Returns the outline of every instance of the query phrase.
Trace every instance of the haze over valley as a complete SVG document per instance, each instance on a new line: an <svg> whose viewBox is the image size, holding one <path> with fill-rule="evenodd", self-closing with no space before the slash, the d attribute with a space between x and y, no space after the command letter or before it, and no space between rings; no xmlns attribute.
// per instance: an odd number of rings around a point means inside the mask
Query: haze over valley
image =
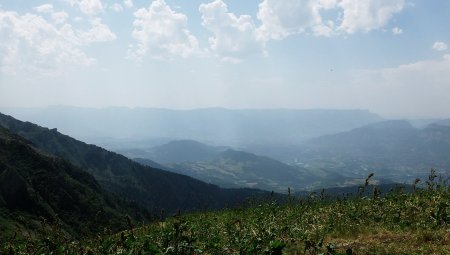
<svg viewBox="0 0 450 255"><path fill-rule="evenodd" d="M167 255L308 254L450 254L450 26L450 1L400 0L87 0L30 1L3 0L0 4L0 254L163 254Z"/></svg>
<svg viewBox="0 0 450 255"><path fill-rule="evenodd" d="M450 165L450 126L447 119L401 120L390 120L365 110L291 110L287 109L265 110L233 110L222 108L175 110L144 108L135 109L118 107L100 109L59 106L44 108L7 108L16 117L43 125L78 138L92 144L96 144L123 155L142 164L185 175L226 188L253 188L284 193L290 188L296 191L303 191L334 187L347 187L357 185L370 173L376 173L376 183L411 183L417 178L425 178L433 167L445 175Z"/></svg>

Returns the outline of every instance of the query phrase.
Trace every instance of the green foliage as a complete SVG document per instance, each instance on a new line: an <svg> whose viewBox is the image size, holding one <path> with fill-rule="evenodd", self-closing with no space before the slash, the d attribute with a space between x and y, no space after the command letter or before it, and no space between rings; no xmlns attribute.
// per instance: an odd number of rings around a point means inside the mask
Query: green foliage
<svg viewBox="0 0 450 255"><path fill-rule="evenodd" d="M297 190L304 188L311 184L324 179L319 177L303 168L285 164L279 161L266 157L253 154L246 152L228 149L213 156L211 158L199 161L193 161L176 164L167 164L173 169L181 169L179 170L171 170L186 174L200 180L211 182L226 187L251 187L264 190L273 190L276 192L285 192L287 187L291 187Z"/></svg>
<svg viewBox="0 0 450 255"><path fill-rule="evenodd" d="M248 207L218 211L194 213L174 216L161 221L127 230L114 235L102 235L97 238L76 242L68 242L51 235L36 241L9 241L1 247L3 253L7 253L12 249L12 254L41 253L66 254L274 254L313 254L340 255L363 254L450 254L450 187L443 181L437 181L433 177L425 189L417 189L411 193L404 193L400 190L395 190L382 196L362 196L331 200L310 197L302 199L292 198L289 204L279 204L275 200L261 201L251 201Z"/></svg>
<svg viewBox="0 0 450 255"><path fill-rule="evenodd" d="M49 232L56 233L59 238L70 238L82 236L90 236L101 231L106 227L118 231L126 227L122 220L125 214L130 213L135 216L141 212L128 203L112 195L105 192L90 174L64 160L44 154L33 147L24 139L10 133L0 126L0 242L12 237L20 239L26 237L32 239L37 235L46 237ZM43 246L52 248L53 239L44 239ZM132 217L136 219L142 219L142 217Z"/></svg>

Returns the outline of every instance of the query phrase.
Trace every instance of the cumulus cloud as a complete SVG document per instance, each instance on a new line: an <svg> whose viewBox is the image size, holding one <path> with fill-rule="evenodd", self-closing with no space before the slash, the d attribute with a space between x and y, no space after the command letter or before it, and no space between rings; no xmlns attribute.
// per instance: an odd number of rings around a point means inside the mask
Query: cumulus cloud
<svg viewBox="0 0 450 255"><path fill-rule="evenodd" d="M209 38L210 48L214 55L225 61L232 62L239 62L243 57L255 54L263 54L264 43L260 40L258 38L256 27L251 16L247 15L238 16L228 11L227 5L221 0L217 0L207 4L201 4L199 10L202 15L202 25L208 30L213 33L213 36Z"/></svg>
<svg viewBox="0 0 450 255"><path fill-rule="evenodd" d="M103 24L101 19L99 18L95 18L90 21L91 25L90 29L86 31L79 31L79 37L83 42L84 43L102 42L111 41L116 39L116 35L111 31L107 25Z"/></svg>
<svg viewBox="0 0 450 255"><path fill-rule="evenodd" d="M46 14L50 14L52 19L53 19L54 23L59 24L61 24L65 22L69 16L67 12L63 11L55 11L53 5L51 4L44 4L33 8L37 13Z"/></svg>
<svg viewBox="0 0 450 255"><path fill-rule="evenodd" d="M259 9L257 15L258 19L261 20L262 24L258 31L264 39L282 39L290 35L303 32L306 29L321 24L321 18L318 11L319 3L321 1L305 0L289 0L285 1L273 0L265 0L259 4ZM331 5L333 3L327 3L327 5Z"/></svg>
<svg viewBox="0 0 450 255"><path fill-rule="evenodd" d="M207 4L201 4L199 10L202 16L202 25L214 35L209 38L211 53L223 60L237 62L248 55L265 53L265 43L270 40L281 40L289 36L302 33L306 33L311 35L328 37L336 35L351 34L358 32L367 32L385 27L395 14L403 10L406 0L283 0L262 0L258 7L257 18L260 22L260 26L256 26L252 17L248 15L238 16L228 10L227 5L221 0L215 0ZM401 28L395 28L392 33L397 34L403 33Z"/></svg>
<svg viewBox="0 0 450 255"><path fill-rule="evenodd" d="M188 57L199 52L199 47L197 38L187 29L187 16L183 14L174 11L166 4L164 0L155 0L150 5L148 9L144 8L139 9L134 13L135 19L133 23L134 29L131 36L136 40L136 44L130 45L129 52L130 57L140 61L148 54L153 58L170 58L174 56Z"/></svg>
<svg viewBox="0 0 450 255"><path fill-rule="evenodd" d="M58 28L40 16L28 13L24 15L20 15L15 12L0 11L0 33L1 37L0 44L0 67L2 72L14 75L18 73L27 72L42 74L53 74L64 65L69 64L88 66L94 63L95 59L88 57L75 43L70 40L70 33L74 33L72 29L66 26Z"/></svg>
<svg viewBox="0 0 450 255"><path fill-rule="evenodd" d="M51 17L55 24L60 24L65 23L69 16L65 11L57 11L59 12L55 12L51 13Z"/></svg>
<svg viewBox="0 0 450 255"><path fill-rule="evenodd" d="M238 16L228 11L227 5L221 0L216 0L210 3L200 5L199 10L202 15L202 25L214 34L209 39L211 52L220 58L233 61L238 60L247 55L264 52L265 43L270 40L281 40L289 36L302 33L318 36L348 35L358 32L367 32L385 27L397 12L402 11L405 6L405 0L286 0L282 1L276 0L262 0L258 7L257 18L260 22L260 26L256 26L252 17L248 15ZM397 34L403 33L401 28L395 28L392 33Z"/></svg>
<svg viewBox="0 0 450 255"><path fill-rule="evenodd" d="M343 10L342 21L338 29L347 33L350 34L360 31L364 32L368 32L375 29L379 29L385 26L395 14L403 10L405 6L405 0L342 0L337 4Z"/></svg>
<svg viewBox="0 0 450 255"><path fill-rule="evenodd" d="M397 27L395 27L392 29L392 33L395 35L398 35L403 34L403 30Z"/></svg>
<svg viewBox="0 0 450 255"><path fill-rule="evenodd" d="M63 1L71 5L71 6L79 8L80 11L87 15L91 15L92 16L98 14L102 12L104 8L101 2L101 0L61 0Z"/></svg>
<svg viewBox="0 0 450 255"><path fill-rule="evenodd" d="M437 51L444 51L448 49L448 48L447 44L441 41L437 41L433 44L432 48Z"/></svg>
<svg viewBox="0 0 450 255"><path fill-rule="evenodd" d="M287 0L283 1L275 0L263 0L259 5L257 16L262 23L258 30L261 37L266 40L273 39L282 39L291 35L306 32L318 36L330 36L340 34L352 34L358 32L368 32L372 30L383 28L392 18L395 14L403 10L405 4L405 0ZM334 14L335 18L325 19L323 13L325 11L329 11Z"/></svg>
<svg viewBox="0 0 450 255"><path fill-rule="evenodd" d="M133 6L133 1L131 0L124 0L124 6L128 8L132 8Z"/></svg>
<svg viewBox="0 0 450 255"><path fill-rule="evenodd" d="M69 68L75 66L89 66L94 64L96 60L88 55L83 51L83 47L89 45L94 42L99 42L113 40L115 36L106 25L102 24L100 19L93 19L88 30L77 29L67 22L68 14L62 11L54 11L53 8L38 6L35 10L45 15L44 16L36 14L28 13L21 15L16 12L0 10L0 68L1 72L13 75L20 73L31 73L39 75L57 75Z"/></svg>
<svg viewBox="0 0 450 255"><path fill-rule="evenodd" d="M53 5L51 4L45 4L38 6L34 8L38 13L49 13L53 12Z"/></svg>
<svg viewBox="0 0 450 255"><path fill-rule="evenodd" d="M113 11L118 12L124 11L123 10L122 4L121 6L119 3L115 3L110 6L110 7Z"/></svg>

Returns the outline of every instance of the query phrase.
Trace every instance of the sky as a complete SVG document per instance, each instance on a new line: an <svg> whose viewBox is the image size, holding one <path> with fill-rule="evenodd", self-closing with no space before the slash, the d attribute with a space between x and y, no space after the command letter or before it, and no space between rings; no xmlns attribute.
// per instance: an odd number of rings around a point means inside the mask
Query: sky
<svg viewBox="0 0 450 255"><path fill-rule="evenodd" d="M114 106L184 109L212 107L240 108L349 109L366 109L386 117L425 118L450 118L450 1L434 0L187 0L0 0L0 107L43 107L53 105L65 105L100 108Z"/></svg>

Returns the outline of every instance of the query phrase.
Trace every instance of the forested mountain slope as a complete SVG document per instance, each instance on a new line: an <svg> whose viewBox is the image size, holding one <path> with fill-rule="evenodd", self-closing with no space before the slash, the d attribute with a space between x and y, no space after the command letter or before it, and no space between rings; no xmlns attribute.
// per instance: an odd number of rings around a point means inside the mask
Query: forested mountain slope
<svg viewBox="0 0 450 255"><path fill-rule="evenodd" d="M251 195L257 196L265 194L264 192L246 189L222 189L214 185L208 184L180 174L173 173L150 167L143 166L121 155L106 150L94 145L89 145L50 129L44 128L32 123L19 121L9 116L0 114L0 125L9 129L13 132L31 141L41 150L65 159L89 172L107 190L121 195L130 200L136 201L140 205L153 212L158 213L163 209L170 212L202 209L207 208L220 208L226 205L239 204Z"/></svg>

